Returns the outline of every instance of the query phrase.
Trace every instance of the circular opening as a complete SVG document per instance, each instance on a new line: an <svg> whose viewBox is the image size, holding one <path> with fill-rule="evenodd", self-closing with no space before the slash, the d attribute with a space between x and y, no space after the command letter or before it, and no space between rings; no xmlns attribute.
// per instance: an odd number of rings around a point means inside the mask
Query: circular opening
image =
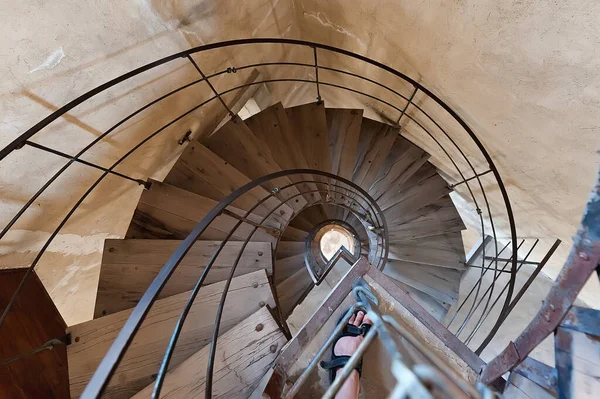
<svg viewBox="0 0 600 399"><path fill-rule="evenodd" d="M355 240L352 234L344 228L339 226L327 226L325 228L326 232L322 235L319 243L321 251L325 259L328 261L333 257L340 247L345 247L350 253L354 254L355 250Z"/></svg>

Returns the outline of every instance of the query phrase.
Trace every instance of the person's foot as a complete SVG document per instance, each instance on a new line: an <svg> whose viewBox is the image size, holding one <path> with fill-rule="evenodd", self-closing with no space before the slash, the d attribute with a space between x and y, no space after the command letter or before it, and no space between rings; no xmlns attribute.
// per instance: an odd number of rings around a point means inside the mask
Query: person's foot
<svg viewBox="0 0 600 399"><path fill-rule="evenodd" d="M357 349L364 338L362 335L353 337L349 336L341 337L337 342L334 348L334 353L337 357L342 355L351 356ZM353 399L358 397L359 387L360 387L358 371L353 370L349 377L345 382L336 396L336 399ZM358 327L364 324L373 324L366 314L360 310L356 315L352 315L348 323ZM341 368L337 372L336 377L341 372Z"/></svg>

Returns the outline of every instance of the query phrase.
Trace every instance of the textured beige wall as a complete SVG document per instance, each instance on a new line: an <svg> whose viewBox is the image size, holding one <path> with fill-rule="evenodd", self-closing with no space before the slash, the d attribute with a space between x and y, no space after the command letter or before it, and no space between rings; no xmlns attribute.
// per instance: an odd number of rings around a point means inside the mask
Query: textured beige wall
<svg viewBox="0 0 600 399"><path fill-rule="evenodd" d="M544 237L543 247L547 248L555 236L564 242L545 270L552 279L563 265L598 168L597 151L600 147L600 57L600 26L597 22L600 14L600 3L575 0L560 2L471 0L456 2L433 0L419 1L334 1L295 0L301 38L322 42L351 50L387 64L420 82L437 94L464 118L481 139L496 163L506 184L515 213L519 237ZM434 154L434 162L456 181L461 180L446 159L414 123L406 123L403 134ZM432 102L416 96L417 103L441 120L443 125L463 147L472 148L458 128ZM582 299L593 306L598 306L600 287L594 277L583 292ZM484 180L494 212L502 212L502 203L489 174ZM394 120L399 114L372 101L362 101ZM466 189L462 187L453 198L470 210ZM508 236L506 219L498 218L495 222L500 237ZM329 102L340 105L348 101L344 97L333 94ZM473 212L464 215L471 228L478 223ZM476 170L485 171L485 163L475 160ZM407 95L411 88L393 86ZM347 61L347 66L360 71L355 64ZM371 90L372 94L381 94L382 90Z"/></svg>

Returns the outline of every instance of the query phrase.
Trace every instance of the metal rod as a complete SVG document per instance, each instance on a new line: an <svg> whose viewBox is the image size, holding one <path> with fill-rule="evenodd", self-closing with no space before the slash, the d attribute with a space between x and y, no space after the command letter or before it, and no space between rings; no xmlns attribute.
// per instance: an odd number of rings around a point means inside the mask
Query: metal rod
<svg viewBox="0 0 600 399"><path fill-rule="evenodd" d="M62 152L28 140L25 144L38 149L57 155L66 159L72 160L76 162L80 163L111 174L137 183L140 185L146 185L146 181L140 179L136 179L118 172L108 169L98 165L78 158Z"/></svg>
<svg viewBox="0 0 600 399"><path fill-rule="evenodd" d="M402 110L400 115L396 123L396 125L400 126L400 122L402 118L405 114L407 109L412 102L419 88L416 86L415 86L413 91L405 106Z"/></svg>
<svg viewBox="0 0 600 399"><path fill-rule="evenodd" d="M449 329L450 326L455 319L458 315L463 306L464 306L471 295L475 290L477 284L475 284L472 288L471 290L464 299L460 306L458 308L455 313L446 327ZM501 253L508 247L509 243L508 243L501 249L500 253ZM491 261L487 268L483 267L481 267L481 268L486 270L486 272L491 264ZM480 276L480 280L479 281L481 280L482 276ZM474 301L476 300L475 298Z"/></svg>
<svg viewBox="0 0 600 399"><path fill-rule="evenodd" d="M500 275L495 273L493 279L492 283L488 287L484 293L482 297L476 305L477 299L477 295L473 300L470 310L465 318L463 322L455 334L458 337L463 330L474 313L483 300L486 294L492 291L490 288L493 287L494 283ZM492 269L487 269L484 271L482 271L482 274L478 282L479 284L483 284L483 277L487 272L487 271ZM525 240L522 240L519 244L518 249L523 244ZM504 267L505 269L510 262L506 262ZM517 256L517 253L511 255L511 258Z"/></svg>
<svg viewBox="0 0 600 399"><path fill-rule="evenodd" d="M476 333L483 324L484 322L491 313L496 304L500 299L506 290L508 286L508 281L489 308L486 314L486 308L482 313L479 320L467 338L464 343L467 345L469 344ZM525 257L525 260L532 253L535 244L530 250ZM524 263L520 261L517 271L521 271L520 270L524 264Z"/></svg>
<svg viewBox="0 0 600 399"><path fill-rule="evenodd" d="M220 102L227 111L232 118L236 116L226 104L221 97L222 93L219 93L210 82L210 81L202 71L198 65L191 56L188 53L187 57L192 64L202 77L203 79L208 85Z"/></svg>
<svg viewBox="0 0 600 399"><path fill-rule="evenodd" d="M21 353L13 357L0 361L0 367L7 365L13 362L33 355L43 351L52 349L60 345L66 345L67 340L66 336L62 338L58 338L52 339L48 341L41 346L30 351Z"/></svg>
<svg viewBox="0 0 600 399"><path fill-rule="evenodd" d="M465 266L472 268L488 270L494 270L490 267L484 267L476 265L465 263L464 262ZM499 272L504 273L510 273L510 271L509 270L503 271L499 270ZM487 258L496 259L496 258L489 257L485 257ZM505 260L508 261L510 260ZM490 264L491 266L491 263Z"/></svg>
<svg viewBox="0 0 600 399"><path fill-rule="evenodd" d="M492 172L492 170L490 169L486 171L475 175L469 178L456 183L448 186L451 190L457 186L472 180L483 176Z"/></svg>
<svg viewBox="0 0 600 399"><path fill-rule="evenodd" d="M496 257L486 256L485 259L488 260L493 260L495 259L500 262L509 262L512 260L510 259ZM530 261L527 261L519 260L520 265L521 264L537 265L541 262Z"/></svg>
<svg viewBox="0 0 600 399"><path fill-rule="evenodd" d="M313 47L314 60L315 76L316 89L317 93L317 97L316 99L318 104L322 103L322 99L320 94L319 81L319 69L317 55L317 48Z"/></svg>
<svg viewBox="0 0 600 399"><path fill-rule="evenodd" d="M241 216L225 208L222 213L236 219L265 231L270 235L274 237L278 237L282 234L280 230L272 227L265 226L251 220L246 217Z"/></svg>
<svg viewBox="0 0 600 399"><path fill-rule="evenodd" d="M471 332L467 337L464 343L468 345L474 334L481 326L483 321L483 317L488 309L490 295L487 300L483 310L480 316L478 321ZM527 259L531 254L537 245L540 239L537 239L527 253L524 259ZM509 285L508 281L499 295L498 295L496 300L493 304L489 309L491 310L497 301L501 297L503 293ZM489 292L494 287L496 282L499 278L500 274L494 276L494 278L488 289ZM501 270L505 270L511 262L509 259ZM483 297L479 302L475 308L475 311L483 301ZM523 264L522 263L517 267L517 272L520 270ZM517 256L519 254L514 254L513 256Z"/></svg>
<svg viewBox="0 0 600 399"><path fill-rule="evenodd" d="M557 239L525 283L521 288L517 294L512 301L506 313L503 317L503 322L507 318L510 313L514 308L545 265L561 243L561 240ZM491 340L495 335L498 329L498 328L491 330L475 352L478 356L485 349Z"/></svg>

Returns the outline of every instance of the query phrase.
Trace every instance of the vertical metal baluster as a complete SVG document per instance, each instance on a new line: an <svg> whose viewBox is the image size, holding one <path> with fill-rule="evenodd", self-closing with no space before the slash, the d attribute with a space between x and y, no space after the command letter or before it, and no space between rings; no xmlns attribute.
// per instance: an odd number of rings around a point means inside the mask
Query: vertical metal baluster
<svg viewBox="0 0 600 399"><path fill-rule="evenodd" d="M227 111L232 118L236 116L235 115L231 110L225 103L221 97L220 93L216 91L216 90L209 80L199 67L198 65L189 54L187 57L192 64L206 82L223 106Z"/></svg>
<svg viewBox="0 0 600 399"><path fill-rule="evenodd" d="M316 47L313 47L314 60L316 83L317 96L316 101L317 99L317 104L320 104L322 101L321 94L320 96L319 76L318 60L317 55L317 51Z"/></svg>

